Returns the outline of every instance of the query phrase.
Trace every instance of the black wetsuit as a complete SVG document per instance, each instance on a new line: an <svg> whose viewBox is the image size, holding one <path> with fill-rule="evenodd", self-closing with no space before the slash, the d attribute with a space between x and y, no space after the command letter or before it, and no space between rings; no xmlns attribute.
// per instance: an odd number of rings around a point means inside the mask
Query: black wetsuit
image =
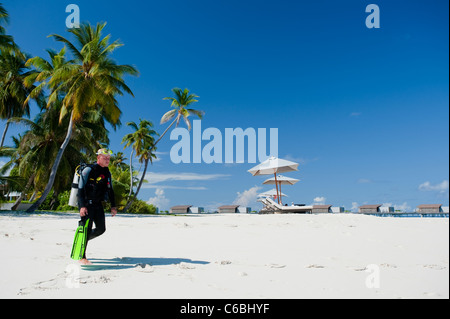
<svg viewBox="0 0 450 319"><path fill-rule="evenodd" d="M81 222L85 223L88 218L90 221L88 225L88 241L102 235L106 230L105 219L105 215L102 202L109 199L112 207L116 207L115 199L112 184L112 179L108 167L102 167L96 163L87 167L82 171L79 183L79 189L78 204L79 208L86 207L89 214L81 217ZM95 229L92 229L93 223L95 223ZM86 252L83 257L86 258Z"/></svg>

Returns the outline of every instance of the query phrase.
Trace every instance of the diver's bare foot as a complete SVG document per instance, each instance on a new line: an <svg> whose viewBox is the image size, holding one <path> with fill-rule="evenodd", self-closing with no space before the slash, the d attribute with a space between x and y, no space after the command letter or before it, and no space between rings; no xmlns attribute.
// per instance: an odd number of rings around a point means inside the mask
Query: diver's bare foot
<svg viewBox="0 0 450 319"><path fill-rule="evenodd" d="M78 262L82 265L92 265L92 263L90 261L85 258L82 259Z"/></svg>

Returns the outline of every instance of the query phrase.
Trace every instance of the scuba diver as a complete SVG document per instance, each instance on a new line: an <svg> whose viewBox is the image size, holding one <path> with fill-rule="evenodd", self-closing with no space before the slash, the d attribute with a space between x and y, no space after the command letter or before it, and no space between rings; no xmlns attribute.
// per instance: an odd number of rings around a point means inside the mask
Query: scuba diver
<svg viewBox="0 0 450 319"><path fill-rule="evenodd" d="M78 186L78 206L82 224L84 225L87 221L87 241L84 248L83 256L79 262L83 265L88 265L92 264L86 257L86 250L87 242L101 235L106 231L105 220L105 214L102 203L105 199L109 199L111 206L111 213L113 217L117 214L114 192L113 191L111 174L108 168L112 151L105 149L99 149L97 152L97 163L85 167L81 174ZM93 223L95 223L95 228L93 229Z"/></svg>

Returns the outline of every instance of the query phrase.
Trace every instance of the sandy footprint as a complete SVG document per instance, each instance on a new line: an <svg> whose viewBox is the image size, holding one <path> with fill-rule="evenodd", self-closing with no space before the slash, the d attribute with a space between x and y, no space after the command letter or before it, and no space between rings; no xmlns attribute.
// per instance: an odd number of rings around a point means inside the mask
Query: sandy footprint
<svg viewBox="0 0 450 319"><path fill-rule="evenodd" d="M305 267L308 268L310 268L321 269L326 267L321 265L315 264L311 264Z"/></svg>
<svg viewBox="0 0 450 319"><path fill-rule="evenodd" d="M64 287L66 282L67 274L66 272L58 274L57 273L56 277L51 279L38 282L33 284L29 287L21 288L18 293L18 295L27 295L35 291L41 291L58 289Z"/></svg>
<svg viewBox="0 0 450 319"><path fill-rule="evenodd" d="M287 266L283 264L270 263L272 264L267 264L266 266L270 268L284 268Z"/></svg>
<svg viewBox="0 0 450 319"><path fill-rule="evenodd" d="M28 295L34 292L63 289L64 288L74 288L80 285L91 284L104 284L108 283L113 279L110 277L105 275L93 276L79 276L79 273L70 271L66 271L58 274L54 278L34 283L29 287L21 288L17 294L18 295Z"/></svg>
<svg viewBox="0 0 450 319"><path fill-rule="evenodd" d="M447 267L435 264L426 264L422 266L425 268L436 270L443 270L447 268Z"/></svg>

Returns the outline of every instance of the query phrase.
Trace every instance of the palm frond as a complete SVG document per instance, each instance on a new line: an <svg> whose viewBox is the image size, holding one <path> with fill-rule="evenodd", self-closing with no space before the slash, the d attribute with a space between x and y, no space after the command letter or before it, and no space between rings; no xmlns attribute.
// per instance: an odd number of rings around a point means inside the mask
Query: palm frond
<svg viewBox="0 0 450 319"><path fill-rule="evenodd" d="M172 119L173 119L177 112L177 110L173 109L175 110L171 110L167 112L163 115L161 119L160 124L163 124L167 122Z"/></svg>

